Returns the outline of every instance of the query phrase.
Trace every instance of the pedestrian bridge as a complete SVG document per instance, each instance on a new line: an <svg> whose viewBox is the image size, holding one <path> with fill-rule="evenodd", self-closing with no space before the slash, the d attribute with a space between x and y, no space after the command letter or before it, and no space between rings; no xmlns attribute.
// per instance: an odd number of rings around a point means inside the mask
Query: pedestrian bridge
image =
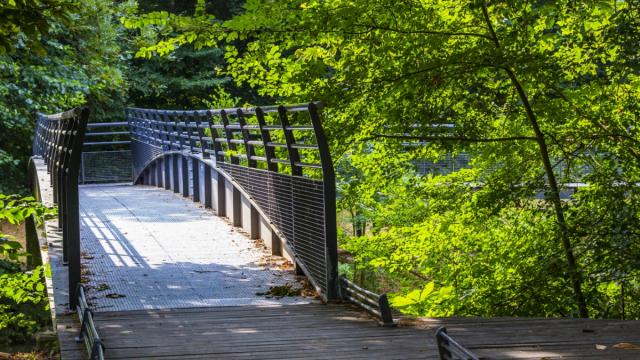
<svg viewBox="0 0 640 360"><path fill-rule="evenodd" d="M301 105L192 111L128 109L126 123L89 124L86 108L38 118L30 170L33 192L45 205L58 205L58 218L48 219L39 233L40 256L53 270L47 286L64 359L99 358L240 358L247 359L290 358L466 358L636 358L640 353L612 346L620 342L640 344L640 322L554 319L406 319L392 313L385 294L374 294L338 276L334 168L320 118L320 103ZM124 177L127 183L105 183L96 175ZM90 147L118 146L122 148L94 151ZM442 331L434 334L443 325L462 345ZM101 136L111 136L109 141L93 140ZM121 129L95 132L109 126ZM601 351L595 344L607 346Z"/></svg>

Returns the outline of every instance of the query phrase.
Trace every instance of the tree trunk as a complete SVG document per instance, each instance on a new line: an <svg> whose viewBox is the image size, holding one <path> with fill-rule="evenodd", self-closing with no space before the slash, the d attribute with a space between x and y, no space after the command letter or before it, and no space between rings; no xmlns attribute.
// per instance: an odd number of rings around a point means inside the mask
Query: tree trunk
<svg viewBox="0 0 640 360"><path fill-rule="evenodd" d="M559 229L559 234L563 247L569 270L569 277L573 288L580 317L588 318L588 310L581 286L581 278L575 258L564 213L560 196L560 191L555 174L551 163L547 145L544 136L539 127L536 116L533 112L525 92L512 70L505 69L509 76L527 112L527 117L534 132L538 143L540 153L550 189L551 190L545 193L545 199L553 204Z"/></svg>
<svg viewBox="0 0 640 360"><path fill-rule="evenodd" d="M562 243L569 271L569 279L572 286L580 317L588 318L588 311L585 299L582 290L582 282L575 258L564 213L560 196L560 192L556 177L553 171L553 167L551 163L547 145L544 135L541 131L535 114L532 108L527 95L517 78L513 70L506 66L501 67L506 71L522 102L525 109L528 120L534 132L549 185L551 191L545 192L545 200L553 204L559 229L559 236ZM500 43L494 30L488 12L487 5L483 2L482 7L483 15L496 48L500 49Z"/></svg>

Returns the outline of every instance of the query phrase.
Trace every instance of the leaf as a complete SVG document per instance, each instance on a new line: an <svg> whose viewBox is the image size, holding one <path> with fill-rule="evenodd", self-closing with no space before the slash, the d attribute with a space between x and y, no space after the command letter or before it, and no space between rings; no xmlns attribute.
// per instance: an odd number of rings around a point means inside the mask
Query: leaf
<svg viewBox="0 0 640 360"><path fill-rule="evenodd" d="M110 293L105 295L106 298L114 299L123 298L127 296L123 294L114 293Z"/></svg>
<svg viewBox="0 0 640 360"><path fill-rule="evenodd" d="M620 343L619 343L612 345L612 348L630 350L640 350L640 345L635 344L626 342L622 342Z"/></svg>
<svg viewBox="0 0 640 360"><path fill-rule="evenodd" d="M425 286L421 294L421 298L424 298L429 295L434 291L435 283L432 281L425 285Z"/></svg>

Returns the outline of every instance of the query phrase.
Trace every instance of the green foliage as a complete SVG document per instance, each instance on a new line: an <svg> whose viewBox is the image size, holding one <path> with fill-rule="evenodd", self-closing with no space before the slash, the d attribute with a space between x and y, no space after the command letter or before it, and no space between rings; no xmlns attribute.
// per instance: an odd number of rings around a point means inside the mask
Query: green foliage
<svg viewBox="0 0 640 360"><path fill-rule="evenodd" d="M52 25L53 20L60 22L69 23L71 20L70 11L75 10L77 5L74 1L64 0L7 0L0 3L0 18L4 20L0 25L0 54L8 51L12 51L14 47L14 43L18 41L27 45L35 52L41 55L46 53L38 38L49 31Z"/></svg>
<svg viewBox="0 0 640 360"><path fill-rule="evenodd" d="M348 214L355 230L371 230L364 238L341 234L342 245L355 255L356 269L384 278L380 285L396 292L393 302L414 314L447 315L587 315L607 317L639 317L637 260L640 206L636 200L640 155L637 100L640 94L638 4L625 1L576 2L567 0L534 2L508 1L497 2L437 0L413 1L279 1L247 0L243 13L227 21L198 10L193 17L158 12L125 21L125 26L143 31L147 41L136 55L143 57L171 54L186 46L201 49L225 47L226 66L220 70L239 84L253 88L260 95L292 102L322 99L328 106L324 116L338 170L339 208ZM435 159L462 152L472 155L471 169L448 175L416 176L411 170L411 159ZM571 198L560 196L565 183L583 181L590 185ZM409 135L427 141L420 146L402 146L411 139L384 138L389 134ZM453 124L453 128L440 129L441 124Z"/></svg>
<svg viewBox="0 0 640 360"><path fill-rule="evenodd" d="M28 340L39 330L48 324L50 320L50 315L48 311L48 300L44 284L45 268L40 266L27 272L24 268L24 264L20 260L28 255L22 251L22 244L9 236L0 232L0 345L23 342ZM34 217L38 224L45 215L50 215L54 211L44 207L32 198L22 198L0 194L0 222L17 225L22 223L29 217Z"/></svg>
<svg viewBox="0 0 640 360"><path fill-rule="evenodd" d="M324 118L337 168L339 209L352 229L340 233L341 246L352 253L355 263L341 265L341 271L355 279L366 273L376 278L378 290L392 290L392 304L414 315L503 315L566 316L590 314L599 317L640 317L640 189L640 134L638 125L640 86L640 15L637 3L628 1L517 1L487 2L472 0L283 1L247 0L240 11L240 1L124 2L88 1L77 7L72 1L11 1L0 4L0 61L0 173L0 190L21 190L35 111L54 112L88 102L98 120L117 119L126 100L139 106L183 108L200 106L221 107L250 103L322 100L327 106ZM472 156L471 168L448 174L416 174L412 160L437 160L463 152ZM13 264L21 250L6 237L2 245L7 264ZM33 214L29 203L23 208L3 197L16 219ZM579 181L589 184L571 196L559 197L566 184ZM35 291L25 278L22 295ZM48 5L48 11L33 12L38 3Z"/></svg>
<svg viewBox="0 0 640 360"><path fill-rule="evenodd" d="M130 82L129 101L139 106L155 108L188 109L209 106L211 97L227 94L254 103L256 98L248 91L241 91L233 85L230 76L219 73L224 66L224 49L212 47L206 48L196 47L183 43L181 47L175 47L170 51L162 51L162 57L145 56L130 59L128 77ZM167 4L151 1L140 1L138 10L122 17L122 23L128 28L141 30L129 32L129 52L141 54L139 49L148 46L153 40L153 32L158 31L171 36L177 36L173 22L183 18L188 14L194 13L212 19L229 17L238 10L240 5L237 1L190 1ZM191 33L185 37L193 37Z"/></svg>
<svg viewBox="0 0 640 360"><path fill-rule="evenodd" d="M15 22L16 35L8 40L9 51L0 54L0 113L0 172L4 175L0 181L0 192L9 193L24 192L25 176L28 157L31 153L31 141L36 112L54 113L84 104L88 104L92 111L92 121L108 121L121 118L124 101L125 80L118 36L122 29L117 20L133 3L125 2L115 5L111 1L89 0L78 6L77 2L49 1L43 2L43 6L50 3L51 11L30 11L23 16L38 15L33 18L36 22L46 21L46 26L41 27L36 37L23 33L21 26L29 22ZM20 2L21 6L35 6L35 1ZM15 19L9 15L5 24L9 24ZM27 35L31 41L21 40Z"/></svg>
<svg viewBox="0 0 640 360"><path fill-rule="evenodd" d="M0 274L0 335L0 344L20 343L31 339L34 334L50 321L48 309L48 301L43 282L44 276L42 267L38 267L31 271Z"/></svg>
<svg viewBox="0 0 640 360"><path fill-rule="evenodd" d="M16 195L8 195L0 194L0 221L4 221L15 225L24 222L28 217L33 216L38 220L41 220L45 215L49 215L54 211L45 207L32 197L25 197L21 198Z"/></svg>

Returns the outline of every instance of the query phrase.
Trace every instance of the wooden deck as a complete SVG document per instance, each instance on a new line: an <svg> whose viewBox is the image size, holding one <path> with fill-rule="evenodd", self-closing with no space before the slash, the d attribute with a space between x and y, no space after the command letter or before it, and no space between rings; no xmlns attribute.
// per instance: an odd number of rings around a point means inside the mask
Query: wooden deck
<svg viewBox="0 0 640 360"><path fill-rule="evenodd" d="M151 310L123 312L99 312L95 318L98 330L105 342L107 359L336 359L437 359L437 352L433 335L437 327L446 325L450 334L485 359L640 359L640 349L621 349L613 346L621 343L640 344L640 322L568 319L522 319L508 318L486 319L425 319L409 325L395 328L382 328L358 309L346 304L307 305L253 306ZM86 356L73 339L77 330L77 320L71 315L59 317L58 328L60 333L63 359L80 359ZM596 344L606 346L606 350L596 350Z"/></svg>

